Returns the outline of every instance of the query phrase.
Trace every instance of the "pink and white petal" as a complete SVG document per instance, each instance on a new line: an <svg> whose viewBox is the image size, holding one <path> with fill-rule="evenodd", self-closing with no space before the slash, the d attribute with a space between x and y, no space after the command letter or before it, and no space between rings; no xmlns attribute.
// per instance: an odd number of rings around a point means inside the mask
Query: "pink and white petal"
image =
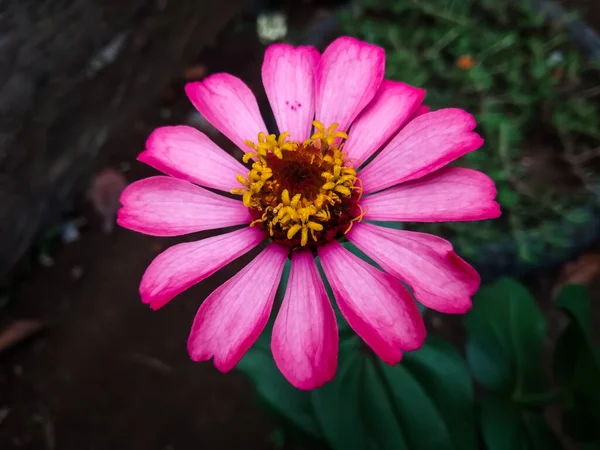
<svg viewBox="0 0 600 450"><path fill-rule="evenodd" d="M450 244L441 238L429 239L421 239L422 233L391 229L364 223L360 223L355 225L347 235L348 239L383 268L386 272L407 283L412 287L415 297L424 305L440 312L462 314L471 308L471 296L478 290L480 278L476 271L453 252ZM436 240L442 241L436 244Z"/></svg>
<svg viewBox="0 0 600 450"><path fill-rule="evenodd" d="M293 252L290 275L284 299L274 325L271 345L274 359L279 369L289 382L298 389L309 390L319 387L333 379L337 368L338 336L336 318L313 257L310 251Z"/></svg>
<svg viewBox="0 0 600 450"><path fill-rule="evenodd" d="M271 244L241 271L214 291L201 305L196 315L188 341L188 351L193 361L206 361L214 358L214 366L224 373L231 370L239 361L260 335L268 321L277 289L289 250L277 244Z"/></svg>
<svg viewBox="0 0 600 450"><path fill-rule="evenodd" d="M250 223L252 219L246 207L239 201L224 197L199 187L189 182L165 176L156 176L137 181L128 186L123 192L120 199L122 206L118 212L117 223L122 227L146 234L157 236L176 236L206 230L215 229Z"/></svg>
<svg viewBox="0 0 600 450"><path fill-rule="evenodd" d="M146 150L138 156L138 160L143 162L166 174L204 186L225 191L240 187L236 179L237 174L246 174L249 170L211 141L206 135L194 128L187 126L165 126L157 129L151 134L146 143Z"/></svg>
<svg viewBox="0 0 600 450"><path fill-rule="evenodd" d="M383 79L385 64L385 53L383 49L377 46L366 43L350 37L340 37L331 43L326 49L321 57L316 77L316 119L323 123L326 127L334 123L339 123L338 131L346 131L352 122L374 97Z"/></svg>
<svg viewBox="0 0 600 450"><path fill-rule="evenodd" d="M501 213L499 205L494 199L496 195L496 189L493 181L486 175L478 171L465 168L449 167L437 171L420 179L404 183L384 191L366 197L360 202L363 209L367 210L366 219L380 221L434 222L453 221L465 221L491 219L499 217Z"/></svg>
<svg viewBox="0 0 600 450"><path fill-rule="evenodd" d="M362 164L411 118L425 97L425 91L400 82L384 80L374 98L352 124L347 141L344 146L349 158L354 160L354 167L358 167Z"/></svg>
<svg viewBox="0 0 600 450"><path fill-rule="evenodd" d="M334 241L322 247L318 251L324 271L332 289L341 312L355 332L366 342L383 361L389 364L396 364L401 360L402 350L408 351L415 350L423 344L426 334L422 318L412 297L402 284L392 276L382 272L344 249L338 242Z"/></svg>
<svg viewBox="0 0 600 450"><path fill-rule="evenodd" d="M199 82L188 83L185 88L188 98L204 118L240 148L245 151L249 149L244 140L256 141L259 132L268 132L261 115L255 96L246 84L237 77L224 73L219 73L210 76Z"/></svg>
<svg viewBox="0 0 600 450"><path fill-rule="evenodd" d="M184 291L208 277L234 260L246 253L264 240L264 234L255 228L246 227L235 231L194 242L182 243L169 248L155 258L144 273L140 286L140 292L143 302L150 305L152 309L157 310Z"/></svg>
<svg viewBox="0 0 600 450"><path fill-rule="evenodd" d="M472 132L476 125L473 117L461 109L443 109L423 114L410 121L382 151L374 160L361 171L360 176L363 183L365 193L375 192L406 181L417 179L442 167L469 152L478 149L483 143L483 139L476 133Z"/></svg>
<svg viewBox="0 0 600 450"><path fill-rule="evenodd" d="M437 236L425 233L421 233L413 232L411 235L411 239L419 242L432 248L440 254L447 258L451 263L455 265L458 270L466 274L467 277L471 279L475 279L479 280L479 275L472 266L455 253L451 243Z"/></svg>
<svg viewBox="0 0 600 450"><path fill-rule="evenodd" d="M315 48L307 46L294 47L287 44L273 44L267 48L262 68L262 78L265 90L275 117L280 133L291 132L291 140L302 142L310 137L315 110L315 89L314 84L315 74L320 57L319 53Z"/></svg>

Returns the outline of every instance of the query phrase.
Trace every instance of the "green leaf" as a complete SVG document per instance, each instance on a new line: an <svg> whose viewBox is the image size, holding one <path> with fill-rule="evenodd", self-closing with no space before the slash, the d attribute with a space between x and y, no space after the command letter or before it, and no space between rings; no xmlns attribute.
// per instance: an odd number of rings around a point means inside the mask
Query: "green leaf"
<svg viewBox="0 0 600 450"><path fill-rule="evenodd" d="M481 405L481 428L484 441L488 450L560 450L561 446L557 438L542 417L530 411L521 411L512 403L504 399L490 397L482 400Z"/></svg>
<svg viewBox="0 0 600 450"><path fill-rule="evenodd" d="M274 363L268 347L268 338L262 338L246 355L238 365L239 369L250 378L263 402L287 424L292 425L306 435L325 441L332 450L388 450L476 450L473 411L473 398L471 383L465 363L455 349L439 340L430 338L420 350L406 354L403 362L396 366L385 365L367 349L358 337L354 336L341 341L338 372L334 380L321 388L310 392L295 390L281 375Z"/></svg>
<svg viewBox="0 0 600 450"><path fill-rule="evenodd" d="M453 348L432 338L419 350L405 355L404 361L394 367L386 364L357 344L348 346L341 352L338 376L330 383L312 393L314 409L327 442L333 450L362 449L459 450L474 450L476 446L473 415L473 402L470 378L464 362Z"/></svg>
<svg viewBox="0 0 600 450"><path fill-rule="evenodd" d="M528 291L516 281L509 279L502 279L497 282L481 289L474 299L474 307L466 317L467 337L466 352L469 368L478 382L491 391L509 393L516 398L526 393L539 392L545 388L542 360L542 353L546 330L546 321Z"/></svg>
<svg viewBox="0 0 600 450"><path fill-rule="evenodd" d="M600 354L592 340L591 310L587 290L584 286L572 285L564 287L557 297L556 304L570 317L571 322L559 338L556 345L553 361L556 378L572 395L572 405L565 413L563 419L563 428L576 442L600 446L600 431L594 424L600 423Z"/></svg>
<svg viewBox="0 0 600 450"><path fill-rule="evenodd" d="M448 428L438 410L418 381L404 365L390 366L378 360L376 363L380 366L380 372L383 379L379 383L387 384L397 414L399 423L404 426L406 439L409 449L429 449L450 450L454 448Z"/></svg>
<svg viewBox="0 0 600 450"><path fill-rule="evenodd" d="M591 338L591 312L586 287L581 285L568 285L563 288L557 297L556 301L556 305L569 315L572 321L570 325L565 329L557 341L553 359L554 369L557 379L561 384L566 385L570 384L574 376L579 360L585 357L591 344L590 340Z"/></svg>
<svg viewBox="0 0 600 450"><path fill-rule="evenodd" d="M521 444L526 438L524 431L520 423L520 419L519 414L514 405L504 400L493 398L487 398L482 400L481 405L481 425L483 438L488 450L521 450Z"/></svg>
<svg viewBox="0 0 600 450"><path fill-rule="evenodd" d="M530 411L521 411L521 419L527 434L528 440L531 444L531 448L535 450L562 450L562 445L548 424L541 415Z"/></svg>
<svg viewBox="0 0 600 450"><path fill-rule="evenodd" d="M261 342L249 350L236 367L250 379L258 394L271 410L304 433L315 438L321 438L321 432L313 413L309 394L304 391L297 390L285 379L276 366L268 347Z"/></svg>
<svg viewBox="0 0 600 450"><path fill-rule="evenodd" d="M403 364L420 383L427 394L433 401L446 424L455 448L467 450L477 448L474 420L472 382L465 362L458 352L452 346L438 338L429 336L426 344L419 351L408 353L404 358Z"/></svg>
<svg viewBox="0 0 600 450"><path fill-rule="evenodd" d="M590 400L584 397L577 396L574 399L573 405L564 412L562 419L562 428L571 438L581 446L584 445L595 446L600 449L600 437L597 428L598 423L591 409L591 404Z"/></svg>
<svg viewBox="0 0 600 450"><path fill-rule="evenodd" d="M567 313L582 333L585 339L591 339L591 309L588 296L587 289L584 285L566 285L560 292L556 300L556 305Z"/></svg>
<svg viewBox="0 0 600 450"><path fill-rule="evenodd" d="M334 380L317 390L311 393L315 413L326 440L333 449L347 449L354 448L358 450L380 447L373 447L370 434L365 421L365 411L363 403L363 386L365 366L365 360L358 350L358 344L353 339L340 349L340 363L338 367L338 372ZM383 402L378 415L388 418L391 413L387 403Z"/></svg>

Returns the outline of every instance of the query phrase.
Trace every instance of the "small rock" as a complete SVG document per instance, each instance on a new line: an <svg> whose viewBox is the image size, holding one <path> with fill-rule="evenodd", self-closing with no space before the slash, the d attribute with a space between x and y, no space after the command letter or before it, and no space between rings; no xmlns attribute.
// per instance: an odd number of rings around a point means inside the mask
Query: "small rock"
<svg viewBox="0 0 600 450"><path fill-rule="evenodd" d="M194 110L189 113L186 118L186 123L191 126L203 132L209 136L214 137L219 136L219 131L210 124L199 112Z"/></svg>
<svg viewBox="0 0 600 450"><path fill-rule="evenodd" d="M12 322L1 330L0 331L0 353L14 346L23 342L42 331L46 327L46 323L33 319L21 319Z"/></svg>
<svg viewBox="0 0 600 450"><path fill-rule="evenodd" d="M160 117L165 120L170 119L172 115L172 111L168 108L161 108L159 112Z"/></svg>
<svg viewBox="0 0 600 450"><path fill-rule="evenodd" d="M92 184L90 195L93 204L96 210L103 219L103 226L104 232L108 234L113 231L117 212L120 206L120 195L127 185L127 181L123 175L117 171L111 168L105 168L95 178Z"/></svg>
<svg viewBox="0 0 600 450"><path fill-rule="evenodd" d="M0 426L2 423L10 413L10 409L6 407L4 408L0 408Z"/></svg>
<svg viewBox="0 0 600 450"><path fill-rule="evenodd" d="M62 232L62 239L63 243L68 244L72 243L78 240L80 236L80 233L76 221L69 221L64 224Z"/></svg>
<svg viewBox="0 0 600 450"><path fill-rule="evenodd" d="M54 259L50 256L47 254L43 253L38 256L38 261L42 266L47 267L52 267L55 263Z"/></svg>
<svg viewBox="0 0 600 450"><path fill-rule="evenodd" d="M286 36L288 31L287 22L287 17L283 14L279 12L273 13L262 13L257 18L257 34L262 43L268 43L282 39Z"/></svg>
<svg viewBox="0 0 600 450"><path fill-rule="evenodd" d="M443 322L441 318L436 316L433 316L431 319L432 326L436 329L440 329L442 326Z"/></svg>
<svg viewBox="0 0 600 450"><path fill-rule="evenodd" d="M78 266L74 266L71 270L71 276L74 280L78 280L83 276L84 272L84 270L82 266L76 265Z"/></svg>
<svg viewBox="0 0 600 450"><path fill-rule="evenodd" d="M205 66L201 64L197 64L189 67L184 70L184 78L188 81L198 81L203 79L207 75L207 70Z"/></svg>
<svg viewBox="0 0 600 450"><path fill-rule="evenodd" d="M554 66L563 62L565 58L563 53L559 51L553 51L549 56L547 60L550 66Z"/></svg>

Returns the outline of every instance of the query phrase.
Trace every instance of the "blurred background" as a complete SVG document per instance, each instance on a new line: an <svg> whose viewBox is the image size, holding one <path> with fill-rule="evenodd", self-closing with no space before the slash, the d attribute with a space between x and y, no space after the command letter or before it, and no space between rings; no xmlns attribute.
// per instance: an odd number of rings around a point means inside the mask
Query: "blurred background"
<svg viewBox="0 0 600 450"><path fill-rule="evenodd" d="M154 174L153 169L135 161L150 131L161 125L186 124L199 128L238 159L242 153L192 109L182 86L214 72L229 72L244 79L256 94L268 127L274 125L259 75L265 46L278 41L324 47L338 35L350 35L383 46L387 52L386 77L426 88L426 103L434 109L451 106L462 107L475 115L486 146L462 158L460 165L481 169L495 180L504 215L498 220L479 223L405 224L407 228L439 234L452 241L458 253L474 265L487 283L506 276L517 277L529 288L548 324L548 347L566 320L552 305L552 297L567 283L588 286L595 343L600 327L600 43L600 2L596 0L226 0L0 0L0 449L116 450L247 449L305 449L317 446L288 438L271 414L260 406L250 382L238 371L223 376L210 364L192 364L185 349L189 328L199 304L215 288L249 261L249 254L184 293L157 314L141 304L137 288L143 271L156 255L179 240L143 236L115 226L119 194L127 183ZM466 344L461 318L425 312L428 328L460 348ZM555 428L564 446L570 445L559 426Z"/></svg>

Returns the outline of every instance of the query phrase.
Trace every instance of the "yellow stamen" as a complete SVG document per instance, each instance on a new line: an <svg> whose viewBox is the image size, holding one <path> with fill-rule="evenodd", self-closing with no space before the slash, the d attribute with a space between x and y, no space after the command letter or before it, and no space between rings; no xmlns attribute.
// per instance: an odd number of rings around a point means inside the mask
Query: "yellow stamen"
<svg viewBox="0 0 600 450"><path fill-rule="evenodd" d="M302 226L298 224L295 224L288 229L287 233L287 237L288 239L292 239L295 235L299 231L302 229Z"/></svg>
<svg viewBox="0 0 600 450"><path fill-rule="evenodd" d="M322 231L323 230L323 226L322 224L310 221L310 222L307 223L307 227L312 230L318 231Z"/></svg>
<svg viewBox="0 0 600 450"><path fill-rule="evenodd" d="M293 240L294 245L308 246L310 232L311 241L317 242L327 236L348 232L355 221L362 220L364 213L362 209L359 217L348 216L348 211L353 211L357 200L362 194L362 185L354 169L345 157L343 142L348 137L344 131L337 131L339 125L335 123L327 127L319 121L313 121L315 131L310 138L301 143L289 140L292 134L285 132L279 135L260 133L256 142L244 141L250 149L242 156L245 163L252 161L252 168L245 177L240 174L235 177L242 187L230 190L232 194L241 195L245 206L260 213L260 218L252 221L250 226L260 226L275 239ZM315 168L320 176L321 183L315 177ZM328 223L332 223L335 228L332 232Z"/></svg>
<svg viewBox="0 0 600 450"><path fill-rule="evenodd" d="M243 195L243 202L244 206L249 207L251 206L252 196L252 192L250 191L246 191Z"/></svg>
<svg viewBox="0 0 600 450"><path fill-rule="evenodd" d="M351 230L354 223L357 222L361 222L363 219L367 211L363 209L359 204L358 206L361 212L360 215L351 220L349 225L347 229L344 232L344 234L346 234Z"/></svg>
<svg viewBox="0 0 600 450"><path fill-rule="evenodd" d="M281 199L284 205L289 205L290 203L289 191L286 189L284 189L281 194Z"/></svg>
<svg viewBox="0 0 600 450"><path fill-rule="evenodd" d="M301 237L301 246L303 247L307 245L308 241L308 228L302 228Z"/></svg>

